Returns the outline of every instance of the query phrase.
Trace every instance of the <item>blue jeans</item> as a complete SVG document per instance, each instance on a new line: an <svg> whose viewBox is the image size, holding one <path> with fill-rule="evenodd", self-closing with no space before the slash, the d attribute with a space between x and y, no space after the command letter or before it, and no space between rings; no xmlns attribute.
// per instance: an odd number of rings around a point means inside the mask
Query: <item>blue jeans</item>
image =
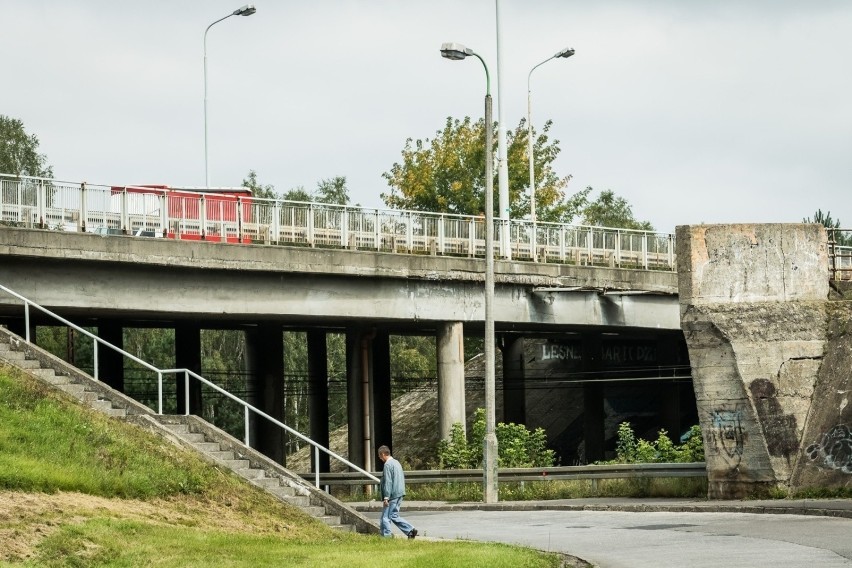
<svg viewBox="0 0 852 568"><path fill-rule="evenodd" d="M403 497L390 499L387 507L383 507L380 523L381 534L386 537L391 536L391 523L395 524L404 534L408 535L414 527L401 517L399 512Z"/></svg>

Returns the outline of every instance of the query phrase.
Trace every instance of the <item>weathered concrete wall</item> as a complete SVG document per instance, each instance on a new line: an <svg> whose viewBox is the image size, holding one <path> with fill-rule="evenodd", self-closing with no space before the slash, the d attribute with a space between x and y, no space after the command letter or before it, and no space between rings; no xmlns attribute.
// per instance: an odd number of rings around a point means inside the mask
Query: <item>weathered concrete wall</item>
<svg viewBox="0 0 852 568"><path fill-rule="evenodd" d="M826 363L839 357L836 351L844 340L835 328L838 314L850 311L847 302L830 302L826 236L821 225L747 225L682 226L677 229L681 321L690 354L699 417L704 434L711 498L734 498L757 494L770 487L798 488L815 481L815 467L825 453L835 452L834 438L843 435L843 412L847 405L838 399L838 387L849 389L848 357L845 374L837 375L844 363ZM811 448L807 460L801 459L812 442L823 445Z"/></svg>

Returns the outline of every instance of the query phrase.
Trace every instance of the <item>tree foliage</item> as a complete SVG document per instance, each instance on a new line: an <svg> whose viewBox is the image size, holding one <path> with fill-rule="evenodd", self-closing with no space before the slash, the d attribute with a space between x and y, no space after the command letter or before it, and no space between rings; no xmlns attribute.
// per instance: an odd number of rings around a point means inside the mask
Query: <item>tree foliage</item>
<svg viewBox="0 0 852 568"><path fill-rule="evenodd" d="M852 232L849 231L843 232L840 219L833 219L829 210L824 213L819 209L815 212L813 220L809 217L803 218L803 223L815 223L822 224L828 230L834 241L837 245L846 246L852 246Z"/></svg>
<svg viewBox="0 0 852 568"><path fill-rule="evenodd" d="M622 197L617 196L612 190L607 189L601 192L599 196L593 201L584 203L582 210L582 224L595 226L653 231L655 227L648 221L639 221L635 219L631 205ZM587 187L585 196L592 192L592 187Z"/></svg>
<svg viewBox="0 0 852 568"><path fill-rule="evenodd" d="M49 178L53 176L52 167L48 165L46 155L38 153L39 141L35 135L28 135L25 130L22 121L0 114L0 173L12 174L16 176L32 176Z"/></svg>
<svg viewBox="0 0 852 568"><path fill-rule="evenodd" d="M381 193L381 197L386 205L391 208L473 215L484 213L485 172L484 118L474 122L469 116L461 120L448 117L443 129L438 131L433 139L406 139L401 162L394 163L390 170L383 175L391 189L390 193ZM548 135L553 121L548 121L534 141L537 217L541 221L569 222L579 213L584 197L580 194L566 198L565 192L570 176L559 178L552 165L560 150L558 140L551 140ZM516 128L507 131L507 165L509 181L510 217L519 218L530 214L526 124L523 118ZM497 187L497 165L495 160L494 183ZM497 123L493 125L495 146Z"/></svg>
<svg viewBox="0 0 852 568"><path fill-rule="evenodd" d="M312 192L307 191L303 186L297 186L280 195L271 184L263 184L258 181L256 170L250 170L248 175L242 182L242 186L251 189L253 196L265 199L282 199L291 201L312 202L346 205L350 203L350 199L345 175L319 180L316 189Z"/></svg>

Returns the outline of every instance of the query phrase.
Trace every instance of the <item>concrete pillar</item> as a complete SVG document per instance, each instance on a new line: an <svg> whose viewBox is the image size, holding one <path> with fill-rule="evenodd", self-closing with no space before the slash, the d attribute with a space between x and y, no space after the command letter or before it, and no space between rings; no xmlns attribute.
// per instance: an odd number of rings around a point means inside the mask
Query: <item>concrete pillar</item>
<svg viewBox="0 0 852 568"><path fill-rule="evenodd" d="M799 223L677 226L678 283L682 325L688 346L699 418L704 438L710 498L740 498L760 495L773 487L789 487L795 467L813 467L820 485L830 478L830 461L822 459L820 442L832 444L827 428L837 424L847 403L848 381L832 384L817 398L821 368L829 344L828 327L832 319L827 317L829 286L827 236L822 225ZM848 365L842 372L848 378Z"/></svg>
<svg viewBox="0 0 852 568"><path fill-rule="evenodd" d="M379 446L386 445L393 450L391 371L390 338L387 330L377 330L372 342L371 354L372 358L372 369L371 378L373 395L372 414L373 433L371 437L374 442L371 449L374 464L380 463L376 458L376 451Z"/></svg>
<svg viewBox="0 0 852 568"><path fill-rule="evenodd" d="M504 395L504 421L508 423L526 424L526 396L524 350L524 337L515 335L506 335L502 354L503 358Z"/></svg>
<svg viewBox="0 0 852 568"><path fill-rule="evenodd" d="M6 325L9 331L21 337L26 337L26 324L24 318L15 318L9 320ZM31 338L30 336L31 341L35 343L35 334L34 327L31 323L30 328Z"/></svg>
<svg viewBox="0 0 852 568"><path fill-rule="evenodd" d="M124 393L124 356L115 350L99 344L98 353L98 369L99 379L112 388ZM119 348L124 349L122 324L115 322L100 322L97 329L98 337Z"/></svg>
<svg viewBox="0 0 852 568"><path fill-rule="evenodd" d="M309 437L316 442L326 447L329 447L328 361L326 332L319 330L307 331L308 370L309 389L308 401L309 423ZM320 452L319 459L319 472L330 472L330 459L327 453ZM313 472L317 466L315 459L315 454L312 449L311 458Z"/></svg>
<svg viewBox="0 0 852 568"><path fill-rule="evenodd" d="M586 464L605 459L605 423L604 388L601 383L596 383L592 380L584 385L583 389L584 405L584 413L583 424L585 448L585 458ZM586 376L595 376L591 373L599 370L602 366L601 356L602 344L600 335L596 334L583 335L582 342L583 355L582 364L583 372L590 373Z"/></svg>
<svg viewBox="0 0 852 568"><path fill-rule="evenodd" d="M283 330L280 325L263 323L246 330L246 358L249 369L247 381L247 401L255 407L283 423L284 421L284 371ZM250 419L250 445L277 463L285 465L285 431L267 419L253 414Z"/></svg>
<svg viewBox="0 0 852 568"><path fill-rule="evenodd" d="M180 322L175 325L175 368L185 368L201 375L201 329L198 322ZM189 409L191 415L202 415L202 395L200 382L190 377L189 384ZM175 376L176 385L177 403L176 411L180 414L185 413L186 401L184 375Z"/></svg>
<svg viewBox="0 0 852 568"><path fill-rule="evenodd" d="M366 469L370 461L365 453L370 447L369 430L364 428L369 422L369 402L370 398L369 371L369 360L362 346L365 334L364 330L359 328L351 328L346 331L347 402L348 432L348 460L354 464Z"/></svg>
<svg viewBox="0 0 852 568"><path fill-rule="evenodd" d="M461 322L446 322L438 325L437 332L437 367L439 410L439 431L441 439L448 439L454 423L461 423L463 429L466 429L465 373L464 369L463 326Z"/></svg>

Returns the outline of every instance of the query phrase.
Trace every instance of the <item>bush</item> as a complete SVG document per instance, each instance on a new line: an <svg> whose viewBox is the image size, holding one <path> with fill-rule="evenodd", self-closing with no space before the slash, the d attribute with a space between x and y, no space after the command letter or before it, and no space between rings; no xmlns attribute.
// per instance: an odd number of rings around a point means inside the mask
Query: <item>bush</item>
<svg viewBox="0 0 852 568"><path fill-rule="evenodd" d="M531 431L524 425L512 423L497 423L495 432L498 440L498 466L512 468L525 467L549 467L555 464L555 452L547 448L546 432L541 427ZM439 468L444 469L468 469L481 467L483 459L483 446L485 435L485 418L484 409L479 408L475 413L474 422L469 439L465 439L462 423L454 423L449 440L441 440L438 446Z"/></svg>
<svg viewBox="0 0 852 568"><path fill-rule="evenodd" d="M704 461L704 446L700 428L697 424L691 427L682 444L678 446L674 445L666 430L659 430L657 441L649 442L641 438L637 439L629 422L622 422L618 428L616 449L617 457L612 463L691 463Z"/></svg>

